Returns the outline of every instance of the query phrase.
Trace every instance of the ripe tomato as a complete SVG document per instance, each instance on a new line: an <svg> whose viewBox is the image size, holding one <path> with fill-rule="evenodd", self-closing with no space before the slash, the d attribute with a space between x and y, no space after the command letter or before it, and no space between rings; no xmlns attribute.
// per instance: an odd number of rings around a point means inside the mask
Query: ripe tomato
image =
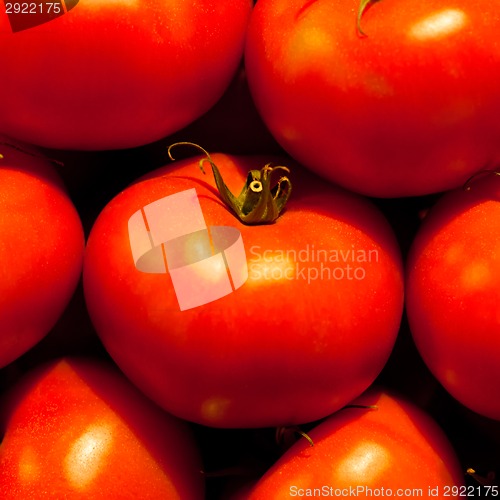
<svg viewBox="0 0 500 500"><path fill-rule="evenodd" d="M17 145L6 146L0 137L0 368L6 365L24 353L41 339L54 325L71 298L81 274L84 248L84 237L80 219L60 180L52 166L35 152L21 152Z"/></svg>
<svg viewBox="0 0 500 500"><path fill-rule="evenodd" d="M119 373L106 364L69 358L56 361L31 373L18 385L14 387L10 396L1 408L0 430L4 435L0 448L0 490L3 498L15 499L38 498L81 498L202 499L203 493L200 458L192 438L185 425L162 411L148 400Z"/></svg>
<svg viewBox="0 0 500 500"><path fill-rule="evenodd" d="M364 391L382 369L393 346L401 318L403 295L400 252L388 223L369 202L317 180L294 166L291 176L294 180L293 195L284 214L271 225L243 225L222 203L210 177L203 178L196 159L183 160L149 174L116 196L102 211L89 235L84 264L84 290L91 319L108 352L133 382L168 411L182 418L215 427L254 427L280 425L316 420L339 408ZM228 226L240 232L247 257L231 268L231 277L240 279L246 267L249 275L243 285L222 298L190 309L180 310L173 273L139 272L134 263L129 230L131 217L153 202L194 188L207 226ZM212 155L231 192L239 192L250 170L262 167L270 158ZM192 276L187 284L189 296L194 295L217 274L215 268ZM164 209L168 228L187 223L179 205ZM161 252L168 245L157 245L154 251ZM144 240L143 251L153 248ZM289 160L275 158L277 165ZM225 279L227 268L221 263Z"/></svg>
<svg viewBox="0 0 500 500"><path fill-rule="evenodd" d="M407 306L409 322L415 342L425 362L436 377L451 394L467 407L488 417L500 420L500 399L494 395L500 394L500 317L498 305L500 298L500 254L497 234L500 229L500 178L490 175L472 182L469 190L460 189L447 194L428 213L414 242L409 256L407 268Z"/></svg>
<svg viewBox="0 0 500 500"><path fill-rule="evenodd" d="M321 175L355 191L379 197L392 197L432 193L459 186L474 172L497 160L500 154L500 95L496 83L500 78L500 45L496 43L500 15L494 4L468 0L430 0L406 4L393 0L374 2L364 13L360 22L366 37L357 31L356 22L359 0L318 1L298 0L259 0L253 12L248 34L245 58L250 87L261 115L273 134L289 154Z"/></svg>
<svg viewBox="0 0 500 500"><path fill-rule="evenodd" d="M280 458L252 489L249 494L237 497L255 500L282 499L292 497L317 496L373 498L391 496L429 498L445 498L447 492L451 496L453 486L459 488L463 483L463 475L453 449L440 428L429 416L417 407L401 398L381 389L372 389L352 403L360 405L375 405L377 409L357 408L347 408L337 412L308 433L314 444L312 448L306 439L299 440Z"/></svg>
<svg viewBox="0 0 500 500"><path fill-rule="evenodd" d="M0 15L0 65L3 74L0 84L0 132L30 143L61 149L112 149L127 148L153 142L183 127L206 112L221 96L231 80L241 60L247 23L252 6L251 0L219 1L215 0L193 1L188 0L155 2L151 0L132 2L127 0L103 1L82 0L66 14L45 24L14 33L10 32L7 16Z"/></svg>

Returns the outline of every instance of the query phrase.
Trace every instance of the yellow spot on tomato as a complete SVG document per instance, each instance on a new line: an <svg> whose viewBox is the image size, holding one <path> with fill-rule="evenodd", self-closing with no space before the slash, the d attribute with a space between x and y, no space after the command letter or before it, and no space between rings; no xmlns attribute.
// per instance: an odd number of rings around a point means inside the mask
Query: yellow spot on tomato
<svg viewBox="0 0 500 500"><path fill-rule="evenodd" d="M445 259L448 264L452 265L458 263L462 260L464 251L462 245L451 245L448 249L445 254Z"/></svg>
<svg viewBox="0 0 500 500"><path fill-rule="evenodd" d="M285 125L284 124L281 128L281 133L282 135L287 141L294 142L300 139L301 136L300 133L296 128Z"/></svg>
<svg viewBox="0 0 500 500"><path fill-rule="evenodd" d="M368 74L364 79L363 84L367 93L376 97L381 97L390 96L394 94L394 89L389 83L385 77L381 75L376 73Z"/></svg>
<svg viewBox="0 0 500 500"><path fill-rule="evenodd" d="M479 261L475 261L465 266L461 274L461 282L464 287L468 289L478 289L482 288L488 284L491 279L491 274L490 269L487 263Z"/></svg>
<svg viewBox="0 0 500 500"><path fill-rule="evenodd" d="M19 464L19 478L22 483L29 483L35 481L39 478L40 470L40 465L39 460L36 453L32 448L28 446L22 450L20 459Z"/></svg>
<svg viewBox="0 0 500 500"><path fill-rule="evenodd" d="M449 387L453 387L457 386L458 382L458 378L456 373L454 370L450 369L446 369L444 372L443 379L447 385Z"/></svg>
<svg viewBox="0 0 500 500"><path fill-rule="evenodd" d="M222 419L226 413L230 403L229 399L215 397L206 400L202 403L201 408L201 415L203 419L214 423Z"/></svg>
<svg viewBox="0 0 500 500"><path fill-rule="evenodd" d="M304 22L302 26L294 32L288 44L287 51L285 55L285 62L283 66L287 71L287 76L289 80L294 80L296 76L305 71L311 71L311 61L316 61L313 66L316 68L327 68L331 66L331 49L333 42L331 35L325 30L319 27L309 26ZM323 65L316 63L324 59L327 64Z"/></svg>

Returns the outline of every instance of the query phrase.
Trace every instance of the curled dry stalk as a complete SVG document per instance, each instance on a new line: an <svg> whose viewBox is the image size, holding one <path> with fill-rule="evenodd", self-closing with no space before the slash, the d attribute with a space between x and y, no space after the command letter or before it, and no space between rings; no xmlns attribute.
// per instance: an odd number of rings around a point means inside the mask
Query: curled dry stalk
<svg viewBox="0 0 500 500"><path fill-rule="evenodd" d="M467 180L463 186L463 190L466 191L470 191L474 182L480 178L492 175L493 176L498 176L500 175L500 171L499 171L495 169L484 169L479 171L474 174Z"/></svg>
<svg viewBox="0 0 500 500"><path fill-rule="evenodd" d="M354 404L350 404L345 406L340 410L351 409L349 408L363 409L378 410L378 406L376 405L362 405Z"/></svg>
<svg viewBox="0 0 500 500"><path fill-rule="evenodd" d="M476 471L472 468L468 468L466 472L468 476L470 476L481 485L484 486L495 486L499 483L496 482L495 472L489 472L486 477L484 477L476 473Z"/></svg>
<svg viewBox="0 0 500 500"><path fill-rule="evenodd" d="M359 7L358 5L357 20L357 25L356 23L357 30L359 35L363 36L367 36L367 34L362 30L361 25L362 16L368 8L371 5L381 0L360 0Z"/></svg>
<svg viewBox="0 0 500 500"><path fill-rule="evenodd" d="M301 437L307 440L310 446L313 447L314 443L310 436L305 432L301 430L298 426L293 426L289 427L285 426L281 426L276 428L275 438L277 443L280 444L288 445L290 436L298 434Z"/></svg>
<svg viewBox="0 0 500 500"><path fill-rule="evenodd" d="M307 433L303 431L297 426L282 426L276 428L275 439L278 444L282 444L286 446L290 446L290 437L294 435L298 435L308 441L311 447L315 445L312 439ZM338 411L349 409L357 409L378 410L378 405L368 405L350 404L345 406Z"/></svg>
<svg viewBox="0 0 500 500"><path fill-rule="evenodd" d="M9 142L4 141L0 141L0 146L4 146L12 149L26 155L39 159L48 161L53 164L60 167L65 165L60 161L53 158L49 158L40 153L36 153L28 150ZM0 160L5 159L5 155L0 152Z"/></svg>
<svg viewBox="0 0 500 500"><path fill-rule="evenodd" d="M277 219L285 207L291 193L292 187L291 182L287 176L280 177L276 183L272 186L272 174L277 171L282 171L288 174L290 170L284 166L272 166L268 163L260 170L252 170L248 173L246 181L239 195L234 196L225 183L218 168L207 151L199 145L189 142L179 142L168 146L168 155L171 160L175 160L171 151L176 146L189 146L197 148L206 156L199 161L199 166L202 172L206 173L203 166L206 161L211 166L217 188L224 203L231 209L241 222L248 225L272 223Z"/></svg>
<svg viewBox="0 0 500 500"><path fill-rule="evenodd" d="M381 0L359 0L359 3L356 18L356 28L359 36L366 37L367 35L361 27L361 22L363 15L371 5ZM296 20L313 4L318 0L307 0L298 11L296 15Z"/></svg>

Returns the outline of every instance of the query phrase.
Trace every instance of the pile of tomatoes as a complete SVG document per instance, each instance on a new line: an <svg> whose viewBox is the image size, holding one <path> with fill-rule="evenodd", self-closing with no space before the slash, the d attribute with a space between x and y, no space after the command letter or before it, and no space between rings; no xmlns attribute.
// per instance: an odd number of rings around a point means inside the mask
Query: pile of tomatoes
<svg viewBox="0 0 500 500"><path fill-rule="evenodd" d="M281 0L80 2L3 3L0 15L0 469L0 498L279 499L293 497L500 497L500 169L500 48L496 35L500 15L490 1L432 0L407 3L395 0ZM236 237L246 258L237 260ZM228 280L228 290L210 298Z"/></svg>

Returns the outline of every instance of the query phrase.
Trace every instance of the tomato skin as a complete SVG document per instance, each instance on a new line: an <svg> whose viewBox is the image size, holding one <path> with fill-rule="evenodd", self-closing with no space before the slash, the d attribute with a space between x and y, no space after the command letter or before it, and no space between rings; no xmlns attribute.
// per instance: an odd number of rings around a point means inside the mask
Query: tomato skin
<svg viewBox="0 0 500 500"><path fill-rule="evenodd" d="M495 83L500 77L500 48L496 41L496 31L500 18L493 6L487 7L484 2L465 0L432 0L404 6L394 0L375 1L362 17L362 28L368 36L360 36L355 28L359 0L342 0L334 2L260 0L255 7L249 27L245 57L248 79L257 107L270 130L285 150L300 162L326 178L357 192L379 197L392 197L422 195L454 188L464 183L471 173L499 160L500 129L497 117L500 110L500 96Z"/></svg>
<svg viewBox="0 0 500 500"><path fill-rule="evenodd" d="M82 359L63 358L31 372L13 391L2 407L1 427L5 434L0 447L0 490L5 498L13 499L40 498L87 498L202 499L204 490L199 456L191 435L183 423L160 410L131 385L120 373L108 364Z"/></svg>
<svg viewBox="0 0 500 500"><path fill-rule="evenodd" d="M61 149L96 150L129 148L153 142L180 129L200 116L216 103L230 82L241 60L247 23L252 6L250 0L192 2L187 0L155 2L150 0L101 2L82 0L70 12L48 23L17 33L8 33L6 16L0 17L0 65L4 76L0 84L0 131L20 140L46 147Z"/></svg>
<svg viewBox="0 0 500 500"><path fill-rule="evenodd" d="M452 447L439 427L426 413L402 398L382 389L372 389L352 403L360 405L376 405L378 409L347 408L337 412L308 433L314 444L312 448L305 439L301 439L293 445L257 483L249 493L236 496L241 500L265 500L288 498L292 496L312 496L312 489L316 488L324 492L336 491L344 493L323 496L356 496L360 498L370 498L376 496L397 496L397 490L421 489L423 494L406 495L430 498L429 487L441 493L435 497L446 497L445 487L464 484L461 469ZM383 488L387 494L380 495Z"/></svg>
<svg viewBox="0 0 500 500"><path fill-rule="evenodd" d="M127 376L167 411L188 420L215 427L262 427L311 421L329 414L363 392L380 372L392 349L401 319L403 296L400 252L391 230L384 218L367 201L314 179L296 166L292 167L293 193L286 212L272 225L244 226L222 205L210 174L205 177L198 170L198 158L179 161L169 167L155 171L116 196L103 210L93 226L87 245L84 266L84 289L90 317L107 350ZM170 280L166 275L139 273L135 268L131 253L127 223L132 214L150 202L195 187L207 225L232 226L241 231L250 276L244 285L222 299L181 312ZM290 270L316 265L292 259L286 264L265 251L305 249L307 244L324 249L378 249L378 261L366 262L366 278L362 280L322 280L288 279L279 274L285 264ZM213 158L233 193L239 193L249 170L264 167L270 157L240 157L213 153ZM290 164L286 158L275 158L273 164ZM275 279L263 273L266 269L277 274Z"/></svg>
<svg viewBox="0 0 500 500"><path fill-rule="evenodd" d="M500 401L494 395L500 392L500 367L498 360L500 345L498 304L500 299L500 259L497 234L500 229L500 181L494 174L471 182L469 191L461 189L446 194L428 213L412 246L407 263L407 308L411 331L418 349L429 368L445 388L463 404L476 412L493 419L500 420Z"/></svg>
<svg viewBox="0 0 500 500"><path fill-rule="evenodd" d="M46 335L59 318L70 299L81 276L84 248L84 237L81 221L55 170L47 160L33 156L40 153L23 153L14 147L0 144L0 154L4 156L0 160L0 367L4 366L23 354Z"/></svg>

